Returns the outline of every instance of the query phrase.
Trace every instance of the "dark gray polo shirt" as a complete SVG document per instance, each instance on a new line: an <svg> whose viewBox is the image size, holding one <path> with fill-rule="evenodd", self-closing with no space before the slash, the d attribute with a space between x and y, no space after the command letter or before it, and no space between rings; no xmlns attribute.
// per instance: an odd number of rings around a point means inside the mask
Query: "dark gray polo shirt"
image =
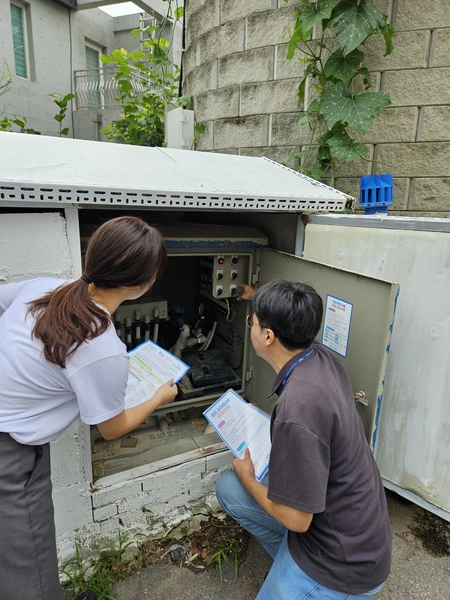
<svg viewBox="0 0 450 600"><path fill-rule="evenodd" d="M344 367L332 353L318 342L313 342L313 355L293 368L283 388L282 382L290 368L307 350L300 353L288 362L278 374L271 392L280 394L272 414L271 428L272 446L270 458L268 496L270 500L307 512L315 513L307 533L288 532L288 545L291 555L305 573L320 584L335 590L352 594L367 592L385 581L390 571L391 549L391 534L385 494L377 467L365 437L361 420L356 410L351 385Z"/></svg>

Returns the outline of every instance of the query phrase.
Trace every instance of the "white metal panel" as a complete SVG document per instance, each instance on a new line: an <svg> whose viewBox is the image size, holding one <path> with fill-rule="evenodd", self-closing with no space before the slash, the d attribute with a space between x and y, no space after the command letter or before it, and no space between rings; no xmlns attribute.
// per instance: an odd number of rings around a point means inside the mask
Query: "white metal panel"
<svg viewBox="0 0 450 600"><path fill-rule="evenodd" d="M66 231L66 221L60 214L56 213L38 213L0 214L0 281L10 282L42 276L69 277L73 274L73 264Z"/></svg>
<svg viewBox="0 0 450 600"><path fill-rule="evenodd" d="M351 197L268 159L262 158L164 148L154 148L4 132L0 134L0 204L5 206L22 202L68 204L89 204L169 208L293 212L312 210L334 211L342 210Z"/></svg>
<svg viewBox="0 0 450 600"><path fill-rule="evenodd" d="M400 290L392 339L383 406L381 413L376 457L383 478L401 488L413 491L419 504L421 498L447 512L446 518L450 518L450 415L448 399L450 385L450 233L417 230L355 227L355 217L352 226L309 224L306 229L304 256L346 269L358 270L366 274L400 282ZM420 219L415 222L415 229L420 228ZM426 228L432 226L427 219Z"/></svg>

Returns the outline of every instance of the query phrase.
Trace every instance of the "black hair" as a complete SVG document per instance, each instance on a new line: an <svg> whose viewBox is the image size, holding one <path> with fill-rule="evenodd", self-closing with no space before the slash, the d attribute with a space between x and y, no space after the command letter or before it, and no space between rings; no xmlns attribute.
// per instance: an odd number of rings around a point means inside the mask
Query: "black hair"
<svg viewBox="0 0 450 600"><path fill-rule="evenodd" d="M310 346L319 332L323 315L323 303L319 294L308 284L292 282L284 280L274 280L258 289L252 300L252 310L257 317L261 327L271 328L275 335L288 350L303 349Z"/></svg>

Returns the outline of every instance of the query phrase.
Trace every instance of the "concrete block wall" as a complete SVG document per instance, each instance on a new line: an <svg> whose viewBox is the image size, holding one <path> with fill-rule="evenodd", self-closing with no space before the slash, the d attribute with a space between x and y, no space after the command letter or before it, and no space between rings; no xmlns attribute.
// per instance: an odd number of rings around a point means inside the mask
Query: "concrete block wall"
<svg viewBox="0 0 450 600"><path fill-rule="evenodd" d="M307 141L309 133L296 123L306 107L298 104L296 90L304 66L296 59L286 60L286 29L294 26L298 0L250 0L243 2L232 0L185 0L186 46L183 65L183 93L193 95L196 121L205 124L205 131L199 141L198 150L265 156L296 168L294 156ZM369 156L374 162L360 160L346 165L335 181L333 186L355 197L359 197L359 178L364 175L388 172L394 175L394 206L388 213L409 216L450 216L450 172L448 166L450 145L450 2L443 0L433 2L402 0L376 0L377 5L386 12L395 28L394 52L385 58L382 37L372 37L366 45L366 64L370 71L374 90L388 92L393 104L379 113L370 131L360 138L369 148Z"/></svg>
<svg viewBox="0 0 450 600"><path fill-rule="evenodd" d="M60 508L59 513L63 521L57 523L58 549L62 561L73 554L76 540L83 548L92 550L99 549L118 543L119 534L125 534L129 541L142 541L142 536L163 536L179 524L190 520L198 513L214 512L220 508L215 497L215 483L223 472L231 468L232 456L228 450L217 453L144 475L104 486L98 485L82 494L79 486L73 488L73 498L70 497L70 489L64 489L64 496L68 503L72 503L72 515L63 515ZM73 510L73 505L80 507L80 498L85 498L90 508L84 512L85 518L80 520L80 510ZM56 496L55 505L61 504Z"/></svg>

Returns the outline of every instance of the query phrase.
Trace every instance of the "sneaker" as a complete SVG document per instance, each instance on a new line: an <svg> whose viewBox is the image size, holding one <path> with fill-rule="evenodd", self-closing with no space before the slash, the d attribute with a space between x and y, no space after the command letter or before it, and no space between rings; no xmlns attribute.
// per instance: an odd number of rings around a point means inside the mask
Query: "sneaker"
<svg viewBox="0 0 450 600"><path fill-rule="evenodd" d="M76 597L75 600L97 600L98 598L97 594L93 591L92 590L88 590L84 592Z"/></svg>

